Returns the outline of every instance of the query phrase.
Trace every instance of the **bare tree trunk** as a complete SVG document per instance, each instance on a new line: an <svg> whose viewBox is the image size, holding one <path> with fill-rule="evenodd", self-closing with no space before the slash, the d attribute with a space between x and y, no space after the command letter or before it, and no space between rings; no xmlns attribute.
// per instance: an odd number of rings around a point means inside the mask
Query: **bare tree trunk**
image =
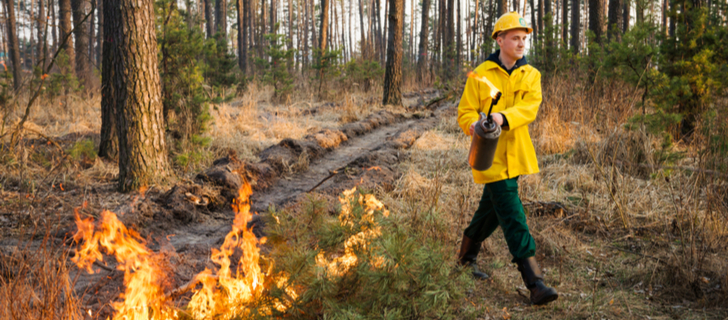
<svg viewBox="0 0 728 320"><path fill-rule="evenodd" d="M288 35L287 48L289 49L293 47L293 25L294 27L293 20L293 0L287 0L288 4ZM288 69L289 73L291 73L293 69L293 58L291 57L288 64Z"/></svg>
<svg viewBox="0 0 728 320"><path fill-rule="evenodd" d="M13 87L16 92L20 90L22 86L22 80L21 71L22 67L20 61L20 52L17 31L17 27L14 4L14 0L4 0L7 23L6 22L7 30L7 38L9 57L12 64L13 74Z"/></svg>
<svg viewBox="0 0 728 320"><path fill-rule="evenodd" d="M88 28L89 20L84 21L87 15L88 8L86 0L71 0L71 4L73 12L74 27L73 31L75 39L75 71L80 83L85 86L88 91L93 85L93 76L90 63L90 59L88 47L89 39Z"/></svg>
<svg viewBox="0 0 728 320"><path fill-rule="evenodd" d="M608 24L607 35L608 41L614 40L621 41L621 33L623 14L623 5L622 0L609 0L608 9Z"/></svg>
<svg viewBox="0 0 728 320"><path fill-rule="evenodd" d="M359 8L360 30L361 35L360 44L360 48L362 56L362 59L367 59L369 58L368 53L366 49L366 36L364 28L365 27L363 17L363 10L364 12L362 0L359 0Z"/></svg>
<svg viewBox="0 0 728 320"><path fill-rule="evenodd" d="M668 29L669 36L674 38L676 33L676 20L674 16L669 18L669 31ZM675 3L671 1L669 10L674 11L674 9Z"/></svg>
<svg viewBox="0 0 728 320"><path fill-rule="evenodd" d="M349 8L347 15L348 17L347 26L348 32L349 54L349 59L350 61L353 57L355 50L355 44L352 35L352 31L351 31L353 23L352 20L351 16L352 8L352 4L353 0L348 0Z"/></svg>
<svg viewBox="0 0 728 320"><path fill-rule="evenodd" d="M60 37L59 41L62 49L68 57L68 64L66 72L73 72L75 75L76 69L76 57L73 44L74 43L73 39L70 35L73 29L71 19L71 14L72 10L71 5L71 0L58 0L59 2Z"/></svg>
<svg viewBox="0 0 728 320"><path fill-rule="evenodd" d="M663 34L668 37L668 19L667 14L668 16L668 1L670 0L663 0L662 2L661 27L662 34Z"/></svg>
<svg viewBox="0 0 728 320"><path fill-rule="evenodd" d="M544 12L544 1L547 1L545 0L538 0L538 29L539 33L537 36L537 41L542 48L543 46L543 41L545 33Z"/></svg>
<svg viewBox="0 0 728 320"><path fill-rule="evenodd" d="M632 0L623 0L623 8L622 15L623 13L622 21L623 25L622 26L622 33L626 33L629 27L630 17L630 1Z"/></svg>
<svg viewBox="0 0 728 320"><path fill-rule="evenodd" d="M117 47L111 39L101 38L105 42L109 42L102 46L101 81L102 82L101 89L102 96L101 101L101 124L100 141L98 153L100 157L112 160L117 159L119 149L116 125L118 113L116 107L114 91L115 87L113 82L115 69L111 65L118 62L113 60L117 54L115 51ZM99 3L100 20L108 14L114 14L118 8L113 8L107 11L103 3L111 0L100 0ZM98 34L111 34L115 31L110 29L111 25L105 23L101 25L104 31Z"/></svg>
<svg viewBox="0 0 728 320"><path fill-rule="evenodd" d="M221 33L221 37L227 41L227 0L216 0L215 13L215 32Z"/></svg>
<svg viewBox="0 0 728 320"><path fill-rule="evenodd" d="M243 74L247 74L247 40L246 29L247 25L245 19L245 8L243 4L243 0L236 0L235 4L236 4L237 17L238 27L237 37L238 41L238 64L240 69Z"/></svg>
<svg viewBox="0 0 728 320"><path fill-rule="evenodd" d="M403 24L402 17L404 0L389 0L389 13L388 18L390 27L388 37L387 53L383 99L383 105L387 105L402 106L402 94L401 90L402 80L402 71L401 67L402 57L402 52Z"/></svg>
<svg viewBox="0 0 728 320"><path fill-rule="evenodd" d="M321 20L319 40L319 49L322 56L325 54L327 47L327 38L329 23L329 8L330 0L321 0Z"/></svg>
<svg viewBox="0 0 728 320"><path fill-rule="evenodd" d="M95 52L95 47L94 47L96 36L96 6L92 4L97 0L88 0L90 7L90 15L88 19L88 24L89 28L88 35L88 48L89 62L93 70L93 64L97 64Z"/></svg>
<svg viewBox="0 0 728 320"><path fill-rule="evenodd" d="M57 21L57 16L55 8L54 0L48 0L48 9L51 19L51 23L52 27L51 28L52 38L53 44L51 48L51 52L55 52L58 48L59 42L59 35L58 35L60 27Z"/></svg>
<svg viewBox="0 0 728 320"><path fill-rule="evenodd" d="M508 12L508 7L507 0L498 0L498 17Z"/></svg>
<svg viewBox="0 0 728 320"><path fill-rule="evenodd" d="M207 34L207 38L209 39L213 37L215 30L213 12L213 8L212 1L216 1L214 0L202 0L204 5L205 21Z"/></svg>
<svg viewBox="0 0 728 320"><path fill-rule="evenodd" d="M455 65L452 71L453 75L457 75L461 66L461 57L462 39L461 34L462 36L461 18L460 14L461 10L460 0L457 0L457 13L456 17L457 23L456 29L457 28L455 44L456 45L455 52Z"/></svg>
<svg viewBox="0 0 728 320"><path fill-rule="evenodd" d="M414 16L415 9L414 11L415 4L414 0L411 0L410 17L410 34L408 53L409 54L411 63L414 64L416 60L415 61L414 54L414 34L415 14Z"/></svg>
<svg viewBox="0 0 728 320"><path fill-rule="evenodd" d="M303 64L304 68L308 68L309 64L309 41L310 43L309 34L309 11L308 6L306 2L308 0L302 0L305 13L305 17L303 25L304 31L304 45Z"/></svg>
<svg viewBox="0 0 728 320"><path fill-rule="evenodd" d="M476 49L475 46L476 41L477 43L478 27L479 7L480 3L479 0L475 0L474 15L474 20L471 32L472 32L471 39L471 44L470 49L473 55ZM475 60L475 56L473 56L472 59Z"/></svg>
<svg viewBox="0 0 728 320"><path fill-rule="evenodd" d="M572 0L571 22L571 49L574 54L578 54L580 50L580 24L581 20L580 13L580 0Z"/></svg>
<svg viewBox="0 0 728 320"><path fill-rule="evenodd" d="M531 19L531 25L533 29L532 38L531 36L533 47L537 46L538 42L538 37L540 33L541 30L539 28L540 24L540 20L539 19L537 24L537 9L535 6L535 0L529 0L529 4L532 10Z"/></svg>
<svg viewBox="0 0 728 320"><path fill-rule="evenodd" d="M561 17L561 38L564 49L568 49L568 36L569 32L568 23L568 14L569 0L561 0L561 10L562 8Z"/></svg>
<svg viewBox="0 0 728 320"><path fill-rule="evenodd" d="M599 44L603 44L603 36L605 23L604 4L603 0L589 0L589 30L595 34L595 42Z"/></svg>
<svg viewBox="0 0 728 320"><path fill-rule="evenodd" d="M38 3L37 28L37 32L38 38L36 52L36 61L38 61L41 68L44 70L47 63L46 61L42 61L45 59L46 55L44 51L44 45L46 42L47 38L45 34L47 27L47 16L45 12L45 7L44 0L39 0ZM41 64L41 60L43 63Z"/></svg>
<svg viewBox="0 0 728 320"><path fill-rule="evenodd" d="M162 110L160 79L158 70L157 51L153 0L105 0L104 8L107 28L105 34L111 41L103 47L111 52L110 70L103 77L111 80L110 84L113 88L113 105L117 113L116 123L119 145L119 191L126 192L136 190L141 187L160 183L171 175L167 157Z"/></svg>
<svg viewBox="0 0 728 320"><path fill-rule="evenodd" d="M277 32L275 26L277 22L277 4L278 0L271 0L270 2L270 6L269 27L269 33L272 34L276 34Z"/></svg>

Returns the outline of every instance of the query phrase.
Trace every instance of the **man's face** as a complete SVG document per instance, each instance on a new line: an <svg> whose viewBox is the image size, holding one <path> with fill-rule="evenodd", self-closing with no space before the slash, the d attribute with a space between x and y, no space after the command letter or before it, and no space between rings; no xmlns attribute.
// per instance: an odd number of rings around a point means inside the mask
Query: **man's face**
<svg viewBox="0 0 728 320"><path fill-rule="evenodd" d="M516 60L520 59L524 56L525 48L525 43L528 36L526 30L522 29L516 29L512 30L504 31L504 36L497 36L497 42L501 48L501 53L506 55L510 58Z"/></svg>

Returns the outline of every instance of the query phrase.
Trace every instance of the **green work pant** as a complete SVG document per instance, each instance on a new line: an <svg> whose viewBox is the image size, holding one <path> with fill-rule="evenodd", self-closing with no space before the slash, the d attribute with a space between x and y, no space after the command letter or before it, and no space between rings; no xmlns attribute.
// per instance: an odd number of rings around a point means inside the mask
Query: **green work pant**
<svg viewBox="0 0 728 320"><path fill-rule="evenodd" d="M529 231L523 206L518 195L518 177L486 184L478 207L469 225L463 233L477 243L482 242L492 234L498 226L502 228L509 250L513 257L513 262L535 256L536 245Z"/></svg>

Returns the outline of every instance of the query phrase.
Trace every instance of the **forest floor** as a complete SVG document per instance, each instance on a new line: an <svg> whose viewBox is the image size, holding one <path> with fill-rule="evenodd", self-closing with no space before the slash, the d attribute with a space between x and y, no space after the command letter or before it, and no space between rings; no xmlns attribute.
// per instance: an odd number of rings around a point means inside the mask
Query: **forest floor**
<svg viewBox="0 0 728 320"><path fill-rule="evenodd" d="M477 206L483 186L474 184L466 159L470 141L456 124L458 96L433 89L407 91L402 109L386 109L378 104L378 93L350 95L336 101L321 102L305 99L285 106L268 103L270 91L256 90L214 108L208 159L181 172L181 178L173 184L152 186L129 195L115 192L115 164L83 153L83 141L89 139L98 145L98 112L93 101L59 115L42 113L31 118L33 128L44 136L29 136L25 142L28 149L19 160L0 159L6 172L0 181L0 254L9 260L0 270L6 278L20 252L31 252L47 243L70 247L76 228L73 214L98 219L103 209L115 212L126 226L139 232L152 250L168 252L173 267L170 288L184 285L205 268L215 268L209 258L211 249L219 246L230 229L235 215L230 206L244 178L252 183L251 210L260 214L250 223L259 237L267 232L262 216L281 210L290 210L324 198L334 215L339 194L355 186L373 191L392 213L413 214L433 205L448 222L447 241L451 242L453 267L462 232ZM700 256L700 270L687 273L681 269L693 265L695 258L684 258L685 243L670 237L682 221L674 219L678 207L670 190L690 181L689 175L668 178L619 174L616 188L604 175L611 170L591 162L588 154L615 136L586 129L569 136L570 144L560 152L543 152L555 138L546 134L543 123L554 116L547 116L531 132L538 150L541 173L520 179L520 195L529 213L529 225L539 248L537 255L548 284L559 290L560 299L544 307L531 306L519 274L510 258L502 232L498 231L484 243L478 262L492 278L470 287L461 306L463 319L728 319L728 308L724 302L728 288L725 228L710 234L716 245L703 244L712 248ZM117 301L125 283L113 259L106 259L106 264L96 263L94 275L70 265L69 276L87 318L104 319L113 312L110 302ZM718 181L707 188L724 191L727 183ZM624 226L621 210L628 211L629 227ZM189 296L181 295L176 302L181 306Z"/></svg>

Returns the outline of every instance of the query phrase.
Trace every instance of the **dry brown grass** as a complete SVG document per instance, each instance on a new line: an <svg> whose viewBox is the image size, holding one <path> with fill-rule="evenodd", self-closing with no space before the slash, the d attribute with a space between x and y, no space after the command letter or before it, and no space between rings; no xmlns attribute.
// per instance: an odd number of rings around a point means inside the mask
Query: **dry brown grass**
<svg viewBox="0 0 728 320"><path fill-rule="evenodd" d="M68 252L52 244L47 232L45 237L38 247L32 248L36 244L18 242L11 253L6 254L0 251L0 318L5 319L36 319L40 320L57 319L83 319L81 304L74 291L74 280L70 275L68 259Z"/></svg>

